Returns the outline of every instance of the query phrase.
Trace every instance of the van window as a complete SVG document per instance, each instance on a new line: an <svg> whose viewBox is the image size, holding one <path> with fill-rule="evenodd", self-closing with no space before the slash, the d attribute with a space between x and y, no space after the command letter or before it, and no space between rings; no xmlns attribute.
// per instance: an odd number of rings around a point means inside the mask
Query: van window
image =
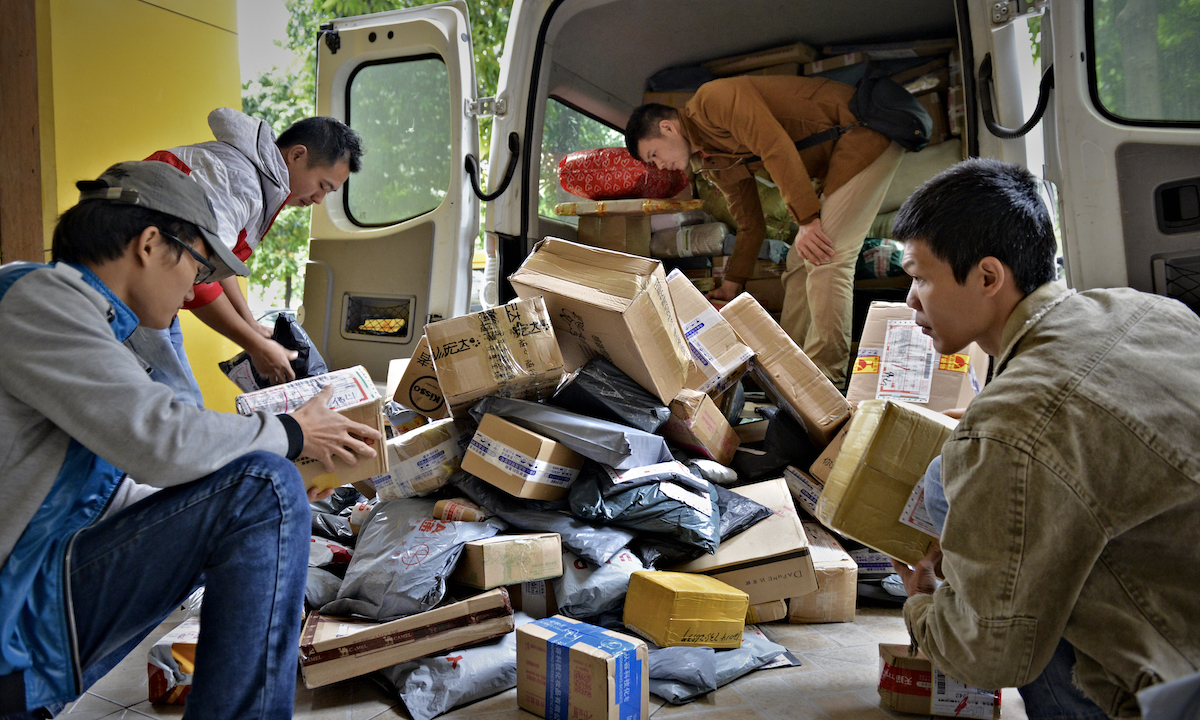
<svg viewBox="0 0 1200 720"><path fill-rule="evenodd" d="M1111 119L1132 124L1153 124L1194 123L1200 121L1200 15L1200 4L1191 0L1094 0L1089 5L1091 93L1098 109Z"/></svg>
<svg viewBox="0 0 1200 720"><path fill-rule="evenodd" d="M541 169L539 175L539 214L578 226L578 218L573 216L559 217L554 214L554 206L559 203L581 200L562 189L558 180L558 164L565 155L577 150L607 147L624 147L624 133L612 128L553 98L548 98L543 131L541 155Z"/></svg>
<svg viewBox="0 0 1200 720"><path fill-rule="evenodd" d="M345 204L347 216L359 226L380 226L401 222L438 208L448 191L451 177L451 118L449 73L441 56L428 55L412 58L365 64L356 69L347 87L347 123L361 135L364 152L361 172L353 175L345 185Z"/></svg>

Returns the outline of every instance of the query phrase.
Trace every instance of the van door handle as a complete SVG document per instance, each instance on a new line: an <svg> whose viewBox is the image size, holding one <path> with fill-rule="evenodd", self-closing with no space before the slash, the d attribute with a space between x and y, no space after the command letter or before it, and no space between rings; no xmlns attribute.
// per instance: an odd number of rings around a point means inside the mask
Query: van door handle
<svg viewBox="0 0 1200 720"><path fill-rule="evenodd" d="M1024 136L1041 120L1047 107L1050 91L1054 86L1054 78L1053 65L1047 68L1040 83L1038 101L1031 118L1018 129L1005 128L997 123L992 103L993 64L991 54L987 53L981 63L978 71L980 103L985 125L994 136L1004 139L1014 139Z"/></svg>
<svg viewBox="0 0 1200 720"><path fill-rule="evenodd" d="M501 195L508 188L516 169L516 162L518 158L520 147L518 134L514 131L508 134L508 147L510 154L502 181L499 187L491 193L485 193L480 185L479 160L472 154L467 154L465 160L465 169L470 179L473 191L480 200L486 202L493 200Z"/></svg>

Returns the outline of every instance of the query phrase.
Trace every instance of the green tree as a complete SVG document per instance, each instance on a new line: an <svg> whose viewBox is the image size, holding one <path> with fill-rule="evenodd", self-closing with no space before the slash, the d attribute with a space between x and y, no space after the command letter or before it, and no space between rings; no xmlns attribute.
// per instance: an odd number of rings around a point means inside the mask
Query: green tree
<svg viewBox="0 0 1200 720"><path fill-rule="evenodd" d="M243 110L248 114L265 119L279 134L295 120L315 114L315 58L320 26L331 19L426 5L438 0L284 0L289 13L285 46L299 58L294 68L273 70L243 85ZM395 147L367 147L367 155L385 159L376 169L387 167L395 175L373 180L371 188L383 187L384 203L367 202L360 211L369 216L377 207L424 208L441 200L413 178L445 177L450 169L430 167L450 159L427 133ZM263 289L283 290L285 304L290 306L293 293L302 294L303 270L307 262L310 210L286 207L248 262L255 284ZM512 0L471 0L469 6L478 96L493 95L499 78L499 62ZM357 127L358 121L382 123L399 121L393 111L406 105L414 95L408 94L404 101L363 106L350 122ZM491 119L480 121L482 155L486 153L490 143ZM438 79L432 68L405 79L418 84ZM377 83L386 79L384 75L363 80Z"/></svg>

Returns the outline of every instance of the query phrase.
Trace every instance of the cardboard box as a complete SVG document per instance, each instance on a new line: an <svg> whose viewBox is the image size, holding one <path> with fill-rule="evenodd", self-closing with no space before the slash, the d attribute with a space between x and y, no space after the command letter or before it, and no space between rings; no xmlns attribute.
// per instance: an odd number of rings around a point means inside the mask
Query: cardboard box
<svg viewBox="0 0 1200 720"><path fill-rule="evenodd" d="M725 465L729 464L740 443L738 436L709 396L703 392L683 388L670 404L671 415L662 429L663 436L691 453L703 456Z"/></svg>
<svg viewBox="0 0 1200 720"><path fill-rule="evenodd" d="M305 686L312 689L418 658L481 642L505 635L514 629L513 611L506 590L499 588L465 600L385 623L377 623L355 619L324 616L316 612L310 614L301 632L299 659Z"/></svg>
<svg viewBox="0 0 1200 720"><path fill-rule="evenodd" d="M716 395L733 386L745 371L747 363L754 355L753 351L740 340L731 326L693 284L678 270L674 270L667 277L668 288L681 326L692 354L693 367L685 382L686 388Z"/></svg>
<svg viewBox="0 0 1200 720"><path fill-rule="evenodd" d="M427 337L423 334L411 357L407 360L392 397L394 401L433 420L449 418L449 411L445 404L444 397L436 373Z"/></svg>
<svg viewBox="0 0 1200 720"><path fill-rule="evenodd" d="M684 646L701 646L717 648L740 648L749 605L749 595L709 576L689 573L641 570L633 573L630 578L624 609L623 621L626 627L661 647Z"/></svg>
<svg viewBox="0 0 1200 720"><path fill-rule="evenodd" d="M389 464L388 472L370 479L381 501L424 496L445 485L451 476L458 471L470 437L453 419L444 419L420 427L388 440L385 445Z"/></svg>
<svg viewBox="0 0 1200 720"><path fill-rule="evenodd" d="M501 535L465 543L459 559L451 578L468 586L484 590L512 584L558 577L562 575L562 545L558 533L532 533L534 534Z"/></svg>
<svg viewBox="0 0 1200 720"><path fill-rule="evenodd" d="M577 230L578 241L583 244L613 251L643 256L650 256L651 233L649 216L616 215L612 216L580 215Z"/></svg>
<svg viewBox="0 0 1200 720"><path fill-rule="evenodd" d="M382 412L383 400L365 368L361 366L348 368L263 389L237 396L235 403L239 414L249 415L259 411L275 414L292 412L316 395L325 385L332 384L335 390L327 406L350 419L376 429L382 437L386 437ZM374 458L359 457L357 466L351 466L334 456L334 473L327 473L322 462L304 456L294 462L307 488L330 489L353 483L360 483L373 497L374 489L367 481L388 471L387 451L379 444ZM363 439L366 444L375 446L375 440Z"/></svg>
<svg viewBox="0 0 1200 720"><path fill-rule="evenodd" d="M900 517L906 514L916 485L953 431L957 421L947 416L910 403L870 400L860 405L853 418L846 439L817 505L816 517L827 527L909 565L914 565L923 558L934 540L934 536L902 522Z"/></svg>
<svg viewBox="0 0 1200 720"><path fill-rule="evenodd" d="M817 447L824 448L851 414L850 404L753 297L744 293L722 307L720 314L731 324L741 340L757 354L750 366L758 382L775 400L804 426L807 434Z"/></svg>
<svg viewBox="0 0 1200 720"><path fill-rule="evenodd" d="M945 104L941 101L941 93L937 91L920 93L914 97L921 104L930 115L932 122L929 145L935 145L945 141L948 135L948 118Z"/></svg>
<svg viewBox="0 0 1200 720"><path fill-rule="evenodd" d="M469 409L476 401L490 395L540 400L552 394L563 374L564 363L545 304L540 297L512 301L496 308L428 324L425 328L438 380L451 416L466 417Z"/></svg>
<svg viewBox="0 0 1200 720"><path fill-rule="evenodd" d="M558 608L553 588L553 583L549 580L526 581L519 585L519 593L514 594L510 593L514 599L519 598L520 604L514 603L515 607L535 619L541 619L558 614Z"/></svg>
<svg viewBox="0 0 1200 720"><path fill-rule="evenodd" d="M772 602L749 606L746 618L746 624L754 624L777 621L787 617L788 611L788 604L783 600L770 601Z"/></svg>
<svg viewBox="0 0 1200 720"><path fill-rule="evenodd" d="M852 52L808 62L804 65L803 74L808 76L835 69L857 64L865 61L865 56L860 52Z"/></svg>
<svg viewBox="0 0 1200 720"><path fill-rule="evenodd" d="M536 245L534 251L508 280L522 299L542 295L555 327L560 334L576 338L592 352L603 356L667 405L682 387L692 367L691 352L679 326L661 263L656 260L608 251L548 237Z"/></svg>
<svg viewBox="0 0 1200 720"><path fill-rule="evenodd" d="M807 594L817 589L817 584L807 540L786 483L782 478L770 480L731 489L771 509L773 514L739 534L722 542L715 554L706 555L671 569L676 571L707 574L747 593L751 604L755 605Z"/></svg>
<svg viewBox="0 0 1200 720"><path fill-rule="evenodd" d="M810 544L810 549L817 578L818 588L815 592L802 596L789 599L788 622L797 624L812 623L852 622L856 613L858 567L854 560L827 530L815 522L805 522L803 525Z"/></svg>
<svg viewBox="0 0 1200 720"><path fill-rule="evenodd" d="M842 447L849 429L849 420L847 420L838 432L809 468L809 474L817 481L822 484L827 481L837 456Z"/></svg>
<svg viewBox="0 0 1200 720"><path fill-rule="evenodd" d="M975 718L979 720L999 720L1001 716L1001 691L987 691L960 683L938 671L922 653L910 657L907 645L881 643L879 647L881 666L878 692L883 704L899 712L959 718Z"/></svg>
<svg viewBox="0 0 1200 720"><path fill-rule="evenodd" d="M517 701L520 708L539 716L558 720L579 719L600 720L649 720L649 666L647 645L640 639L561 616L555 616L522 625L517 631Z"/></svg>
<svg viewBox="0 0 1200 720"><path fill-rule="evenodd" d="M783 476L793 499L797 507L816 518L816 507L823 489L822 484L809 474L793 466L785 468Z"/></svg>
<svg viewBox="0 0 1200 720"><path fill-rule="evenodd" d="M149 652L147 659L148 681L148 698L151 703L162 704L184 705L192 685L192 678L195 671L195 655L200 631L199 618L192 617L185 620L154 643Z"/></svg>
<svg viewBox="0 0 1200 720"><path fill-rule="evenodd" d="M764 309L773 314L782 314L784 302L784 287L780 277L767 277L769 278L748 279L744 286L745 292L755 298Z"/></svg>
<svg viewBox="0 0 1200 720"><path fill-rule="evenodd" d="M678 110L683 109L695 93L688 91L680 91L678 92L645 92L642 101L643 104L661 104Z"/></svg>
<svg viewBox="0 0 1200 720"><path fill-rule="evenodd" d="M565 496L571 483L578 477L584 458L561 444L494 415L485 414L462 462L462 469L515 496L530 499L559 499Z"/></svg>
<svg viewBox="0 0 1200 720"><path fill-rule="evenodd" d="M859 577L885 577L895 573L891 558L885 554L866 547L862 547L848 551L858 566Z"/></svg>
<svg viewBox="0 0 1200 720"><path fill-rule="evenodd" d="M719 77L738 75L754 70L787 62L808 63L817 58L817 50L803 42L792 44L755 52L720 59L703 63L703 67Z"/></svg>
<svg viewBox="0 0 1200 720"><path fill-rule="evenodd" d="M913 310L903 303L875 301L870 306L847 390L847 399L852 402L874 399L905 400L932 410L963 408L978 394L987 375L989 357L975 342L959 353L941 356L933 347L932 340L923 334L913 321ZM890 369L890 382L881 387L881 368Z"/></svg>
<svg viewBox="0 0 1200 720"><path fill-rule="evenodd" d="M801 74L802 63L796 61L791 62L785 62L745 72L744 75L750 75L767 76L774 75L795 76Z"/></svg>

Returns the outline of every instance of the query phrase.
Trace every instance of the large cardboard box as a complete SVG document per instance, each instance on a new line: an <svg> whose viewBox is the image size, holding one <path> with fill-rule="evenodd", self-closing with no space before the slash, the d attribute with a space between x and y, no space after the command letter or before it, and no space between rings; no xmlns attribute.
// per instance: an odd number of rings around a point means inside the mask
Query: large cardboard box
<svg viewBox="0 0 1200 720"><path fill-rule="evenodd" d="M771 509L773 514L741 533L722 542L715 554L706 555L671 569L676 571L707 574L749 594L749 603L755 605L807 594L817 589L817 583L806 536L785 481L781 478L731 489Z"/></svg>
<svg viewBox="0 0 1200 720"><path fill-rule="evenodd" d="M907 645L881 643L879 647L881 668L878 692L883 703L893 709L904 713L984 720L999 720L1001 716L1001 691L987 691L953 680L933 666L922 652L910 657Z"/></svg>
<svg viewBox="0 0 1200 720"><path fill-rule="evenodd" d="M397 383L392 400L433 420L450 417L436 373L427 337L423 334L412 355L407 361Z"/></svg>
<svg viewBox="0 0 1200 720"><path fill-rule="evenodd" d="M903 303L875 301L869 308L847 391L847 399L852 402L874 399L904 400L932 410L944 410L964 407L978 394L987 375L989 357L975 342L959 353L941 356L933 347L932 342L913 321L913 310ZM881 368L887 371L886 382L881 383Z"/></svg>
<svg viewBox="0 0 1200 720"><path fill-rule="evenodd" d="M545 303L539 297L530 297L487 310L428 324L425 328L440 386L451 415L462 418L477 400L490 395L540 400L552 394L561 378L564 364Z"/></svg>
<svg viewBox="0 0 1200 720"><path fill-rule="evenodd" d="M738 75L754 70L788 62L805 63L813 61L818 55L817 50L805 43L795 43L770 49L728 57L703 63L703 67L719 77Z"/></svg>
<svg viewBox="0 0 1200 720"><path fill-rule="evenodd" d="M561 616L555 616L528 623L517 629L517 702L521 709L551 720L649 720L649 666L647 645L640 639Z"/></svg>
<svg viewBox="0 0 1200 720"><path fill-rule="evenodd" d="M689 573L641 570L633 573L630 579L624 607L623 622L626 627L661 647L684 646L698 646L718 648L740 648L749 602L747 594L709 576Z"/></svg>
<svg viewBox="0 0 1200 720"><path fill-rule="evenodd" d="M240 395L235 400L237 411L246 416L258 411L275 414L293 412L315 395L326 385L332 384L335 390L327 406L352 420L374 428L385 438L385 431L382 410L383 400L365 368L360 365L322 375L306 378ZM333 458L334 472L328 474L320 461L307 457L299 457L295 463L307 488L329 489L352 483L359 483L373 495L375 490L365 481L388 472L388 457L381 443L376 447L377 453L373 458L359 457L357 466L350 466L338 457ZM365 444L375 445L375 441L364 439Z"/></svg>
<svg viewBox="0 0 1200 720"><path fill-rule="evenodd" d="M902 516L913 518L918 497L914 490L933 458L940 454L942 446L952 433L957 421L947 416L910 403L875 400L862 402L854 415L845 442L817 504L816 518L829 528L910 565L914 565L924 557L935 538L933 534L902 521Z"/></svg>
<svg viewBox="0 0 1200 720"><path fill-rule="evenodd" d="M426 495L445 485L451 476L458 471L471 435L458 425L461 421L446 419L424 425L386 441L389 466L388 472L371 479L380 500L392 500Z"/></svg>
<svg viewBox="0 0 1200 720"><path fill-rule="evenodd" d="M514 629L513 610L506 590L499 588L464 600L386 623L377 623L355 619L324 616L316 612L310 614L302 629L299 658L305 686L312 689L418 658L481 642L507 634Z"/></svg>
<svg viewBox="0 0 1200 720"><path fill-rule="evenodd" d="M462 469L515 496L530 499L559 499L565 496L571 483L578 477L584 458L572 450L556 442L497 416L485 414L461 464Z"/></svg>
<svg viewBox="0 0 1200 720"><path fill-rule="evenodd" d="M466 543L451 578L468 586L485 590L512 584L558 577L562 574L562 547L558 533L533 533L514 535L502 535Z"/></svg>
<svg viewBox="0 0 1200 720"><path fill-rule="evenodd" d="M737 382L755 353L738 338L732 327L684 274L674 269L667 277L669 291L681 326L692 353L693 367L686 380L685 387L714 395L720 394Z"/></svg>
<svg viewBox="0 0 1200 720"><path fill-rule="evenodd" d="M723 307L720 313L734 328L741 340L755 352L756 356L751 364L753 374L766 391L803 425L809 437L819 447L824 448L851 414L851 405L752 296L744 293Z"/></svg>
<svg viewBox="0 0 1200 720"><path fill-rule="evenodd" d="M580 243L613 251L643 256L650 256L651 233L649 216L619 215L608 216L590 215L580 215L577 230L577 236Z"/></svg>
<svg viewBox="0 0 1200 720"><path fill-rule="evenodd" d="M547 238L536 245L534 251L509 279L517 294L524 299L542 295L556 331L577 339L592 352L603 356L667 405L682 387L692 367L691 352L680 328L661 263L652 259L608 251L554 238Z"/></svg>
<svg viewBox="0 0 1200 720"><path fill-rule="evenodd" d="M719 409L708 395L700 391L683 388L669 406L672 414L662 429L662 434L669 440L690 452L716 461L724 465L729 464L740 443L740 439Z"/></svg>
<svg viewBox="0 0 1200 720"><path fill-rule="evenodd" d="M810 594L789 599L788 619L790 623L817 623L850 622L854 620L856 606L858 567L855 561L826 529L814 522L805 522L803 525L810 544L810 549L817 577L818 589Z"/></svg>

